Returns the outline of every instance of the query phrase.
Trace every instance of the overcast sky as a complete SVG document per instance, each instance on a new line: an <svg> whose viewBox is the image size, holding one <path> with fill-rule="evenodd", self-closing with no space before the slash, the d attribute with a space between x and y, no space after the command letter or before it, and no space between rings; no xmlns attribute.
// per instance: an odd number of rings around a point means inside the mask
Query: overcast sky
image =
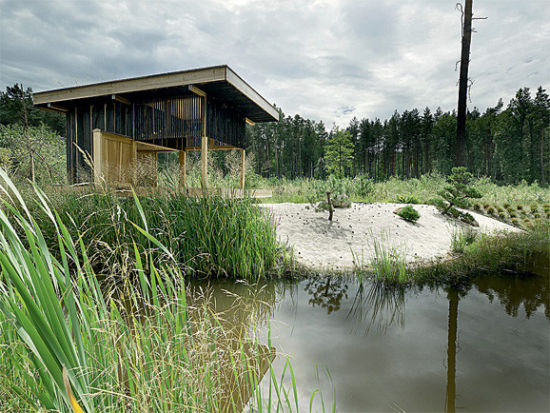
<svg viewBox="0 0 550 413"><path fill-rule="evenodd" d="M455 9L456 0L290 0L153 0L104 1L82 0L0 0L0 81L2 89L17 82L36 91L129 77L222 64L228 64L268 100L280 106L287 115L298 113L307 118L345 125L353 117L386 118L395 110L429 107L450 110L456 106L458 73L454 69L460 53L460 13ZM489 17L474 23L470 76L473 80L470 105L483 109L495 105L501 96L506 104L519 87L550 87L550 0L474 0L474 17Z"/></svg>

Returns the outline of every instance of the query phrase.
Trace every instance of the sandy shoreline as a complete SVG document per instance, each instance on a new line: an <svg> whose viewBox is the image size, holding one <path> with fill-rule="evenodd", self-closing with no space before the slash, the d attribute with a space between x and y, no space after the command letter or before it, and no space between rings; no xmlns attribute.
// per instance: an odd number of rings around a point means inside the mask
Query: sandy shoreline
<svg viewBox="0 0 550 413"><path fill-rule="evenodd" d="M280 203L262 205L272 212L276 225L277 236L281 242L293 248L295 257L299 263L315 269L329 269L342 271L351 270L356 266L354 256L360 265L368 265L374 253L373 238L378 239L386 249L393 248L404 254L408 263L446 257L450 251L452 232L457 231L457 223L441 215L435 207L427 205L414 205L421 216L415 225L405 221L392 212L406 204L382 203L364 204L355 202L349 209L336 209L332 223L327 220L328 212L316 212L307 204ZM494 233L500 231L518 231L516 228L488 217L470 212L481 226L475 230L487 233ZM462 223L458 223L458 229L466 227Z"/></svg>

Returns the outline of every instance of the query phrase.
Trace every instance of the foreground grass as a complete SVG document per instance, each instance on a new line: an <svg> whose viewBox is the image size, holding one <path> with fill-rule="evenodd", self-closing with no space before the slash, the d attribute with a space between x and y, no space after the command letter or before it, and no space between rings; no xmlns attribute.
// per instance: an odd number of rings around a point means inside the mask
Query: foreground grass
<svg viewBox="0 0 550 413"><path fill-rule="evenodd" d="M0 407L5 411L72 411L77 405L85 412L186 411L240 411L251 395L259 411L269 410L273 403L291 408L292 391L297 398L296 387L286 391L279 386L270 366L272 350L244 334L225 328L219 318L204 305L188 306L182 273L176 265L156 267L152 258L145 267L143 257L134 243L136 282L123 283L115 295L105 295L94 272L83 238L73 238L63 220L41 191L36 188L36 196L44 214L55 229L57 252L53 254L42 230L43 221L37 220L4 172L0 170L3 201L0 212ZM134 228L168 257L172 253L147 230L147 220L134 222ZM265 400L255 389L266 371L272 385ZM136 198L136 206L141 217L146 215Z"/></svg>

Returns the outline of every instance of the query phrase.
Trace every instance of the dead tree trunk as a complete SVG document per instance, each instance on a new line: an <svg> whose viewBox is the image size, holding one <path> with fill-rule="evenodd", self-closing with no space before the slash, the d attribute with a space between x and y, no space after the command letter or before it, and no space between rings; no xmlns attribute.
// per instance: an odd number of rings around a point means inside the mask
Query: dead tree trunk
<svg viewBox="0 0 550 413"><path fill-rule="evenodd" d="M468 72L470 51L472 24L472 14L473 0L465 0L465 8L463 13L462 47L460 64L459 87L459 93L457 119L457 130L455 154L455 166L466 166L466 116L467 100L468 78Z"/></svg>

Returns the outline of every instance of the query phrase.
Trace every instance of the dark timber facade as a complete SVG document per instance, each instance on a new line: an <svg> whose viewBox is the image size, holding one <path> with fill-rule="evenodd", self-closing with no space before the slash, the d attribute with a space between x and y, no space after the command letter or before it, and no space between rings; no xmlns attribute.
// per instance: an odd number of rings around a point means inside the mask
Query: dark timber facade
<svg viewBox="0 0 550 413"><path fill-rule="evenodd" d="M35 93L34 102L36 106L46 109L60 111L66 113L67 165L69 181L73 183L86 182L92 179L90 164L97 165L97 170L105 172L109 168L135 167L141 153L153 154L156 162L156 153L166 151L180 152L180 161L185 169L185 153L190 150L202 150L204 164L208 149L241 149L244 157L245 123L278 121L278 111L227 66L217 66L208 68L128 79ZM120 177L116 180L111 173L109 180L122 181ZM125 182L136 184L130 177ZM114 145L118 138L119 146Z"/></svg>

